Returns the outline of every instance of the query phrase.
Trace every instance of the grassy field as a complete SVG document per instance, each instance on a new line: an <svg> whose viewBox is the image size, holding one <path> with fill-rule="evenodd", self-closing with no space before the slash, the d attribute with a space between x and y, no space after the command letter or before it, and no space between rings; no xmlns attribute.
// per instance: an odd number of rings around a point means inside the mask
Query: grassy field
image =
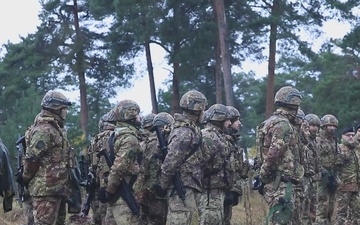
<svg viewBox="0 0 360 225"><path fill-rule="evenodd" d="M267 212L266 204L262 197L255 191L252 191L247 188L244 188L244 194L241 198L240 204L233 208L232 225L258 225L263 224L263 222ZM13 210L4 214L1 204L0 208L0 225L15 225L26 224L26 218L24 217L23 210L15 200L13 206ZM2 201L1 196L0 199Z"/></svg>

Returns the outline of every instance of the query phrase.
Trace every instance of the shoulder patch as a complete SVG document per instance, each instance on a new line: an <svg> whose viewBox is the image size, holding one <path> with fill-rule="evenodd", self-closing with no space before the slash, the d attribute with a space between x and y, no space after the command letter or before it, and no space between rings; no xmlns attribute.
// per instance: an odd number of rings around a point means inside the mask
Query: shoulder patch
<svg viewBox="0 0 360 225"><path fill-rule="evenodd" d="M130 159L134 159L136 156L136 152L133 150L129 150L128 152L128 156Z"/></svg>
<svg viewBox="0 0 360 225"><path fill-rule="evenodd" d="M45 143L41 140L40 140L36 143L35 147L40 150L41 150L45 147Z"/></svg>

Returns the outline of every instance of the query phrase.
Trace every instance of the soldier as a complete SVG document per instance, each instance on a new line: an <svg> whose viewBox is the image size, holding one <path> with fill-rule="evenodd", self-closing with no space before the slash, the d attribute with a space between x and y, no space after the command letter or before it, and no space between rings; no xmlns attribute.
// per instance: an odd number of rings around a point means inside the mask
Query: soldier
<svg viewBox="0 0 360 225"><path fill-rule="evenodd" d="M178 113L174 114L174 127L169 137L168 153L161 167L161 171L160 184L154 186L156 193L160 196L165 196L168 190L168 203L167 224L199 224L198 207L198 200L202 187L201 178L202 180L201 167L201 151L197 150L202 146L200 127L199 126L203 118L204 109L207 105L207 99L200 91L192 90L187 92L181 97L180 106L183 111L182 115ZM172 186L174 182L177 186Z"/></svg>
<svg viewBox="0 0 360 225"><path fill-rule="evenodd" d="M204 189L203 193L201 194L199 207L200 215L200 225L211 224L221 224L224 219L224 207L225 193L231 190L233 183L234 165L232 165L235 161L230 159L231 154L228 142L225 136L228 129L231 124L230 119L230 113L227 107L222 104L213 104L205 113L204 119L207 123L202 131L203 146L202 153L204 162L203 163L203 176L202 181Z"/></svg>
<svg viewBox="0 0 360 225"><path fill-rule="evenodd" d="M338 148L337 139L335 135L338 124L336 117L330 114L325 114L321 119L321 129L317 138L318 147L319 153L319 169L321 172L321 178L317 186L318 203L316 213L316 220L314 224L319 225L333 224L333 218L336 196L336 192L338 176L337 175L338 171L341 166L342 162L339 157L340 149Z"/></svg>
<svg viewBox="0 0 360 225"><path fill-rule="evenodd" d="M154 138L154 137L156 138L154 133L151 131L150 131L152 127L153 120L156 115L155 113L150 113L146 115L141 119L141 127L140 132L142 140L141 145L143 145L150 137Z"/></svg>
<svg viewBox="0 0 360 225"><path fill-rule="evenodd" d="M147 224L152 225L166 225L167 205L167 201L165 197L159 197L155 192L153 188L154 185L159 183L160 176L161 172L161 166L162 162L166 155L167 147L167 139L172 129L174 122L173 117L169 113L161 112L156 115L151 123L152 131L156 130L155 136L153 135L144 143L144 147L143 149L144 153L143 168L145 172L145 182L144 187L146 190L146 199L145 206L146 210ZM164 140L164 147L163 145Z"/></svg>
<svg viewBox="0 0 360 225"><path fill-rule="evenodd" d="M0 196L2 196L3 200L3 210L4 212L8 212L12 210L13 198L15 194L15 183L13 175L13 173L11 165L9 152L7 148L4 144L0 138L0 181L1 179L0 188ZM18 200L21 201L21 199Z"/></svg>
<svg viewBox="0 0 360 225"><path fill-rule="evenodd" d="M263 193L266 201L269 207L269 213L266 219L266 224L300 224L294 223L292 214L293 208L298 206L293 205L296 198L296 193L293 186L299 184L302 178L299 174L302 166L296 161L294 153L297 147L298 138L292 124L295 118L300 105L302 96L296 88L289 86L283 86L276 94L274 100L275 105L278 107L271 117L263 122L258 128L257 132L257 143L261 158L263 159L260 171L260 176L261 182L265 184L263 188Z"/></svg>
<svg viewBox="0 0 360 225"><path fill-rule="evenodd" d="M341 144L338 146L341 150L341 154L344 166L340 169L339 173L339 177L342 182L338 189L338 192L336 200L337 203L335 224L343 225L344 224L360 224L360 204L359 191L360 183L359 154L354 136L355 136L355 131L353 127L349 126L344 129L342 133L341 140Z"/></svg>
<svg viewBox="0 0 360 225"><path fill-rule="evenodd" d="M224 225L230 225L231 223L233 205L234 206L238 205L240 200L240 196L243 194L242 189L242 182L247 178L247 174L249 169L248 163L244 161L244 151L239 145L239 133L241 125L240 118L240 114L238 110L234 107L230 106L225 106L228 108L230 115L230 120L231 124L227 132L226 138L230 146L230 151L235 160L234 182L232 189L226 193L225 197L224 206Z"/></svg>
<svg viewBox="0 0 360 225"><path fill-rule="evenodd" d="M142 155L140 147L140 137L139 130L141 123L139 112L140 112L140 108L138 104L131 100L123 100L118 103L114 109L114 114L116 123L116 127L109 137L109 144L110 158L113 162L109 173L107 187L101 187L99 191L99 201L108 203L106 216L105 218L106 224L109 219L109 215L113 215L116 224L140 224L139 211L132 211L134 205L125 200L127 195L135 196L140 199L140 197L136 195L141 191L142 179L138 177L140 170L141 157ZM119 188L124 187L124 183L128 185L129 189ZM137 206L137 202L132 202L136 206Z"/></svg>
<svg viewBox="0 0 360 225"><path fill-rule="evenodd" d="M42 109L36 118L33 125L27 129L25 136L27 149L24 161L24 170L23 174L18 176L18 181L29 187L29 191L32 198L34 224L38 225L43 224L65 224L66 208L66 201L71 192L69 186L70 181L69 178L70 171L75 165L74 153L68 142L66 132L64 128L68 107L72 105L63 94L57 91L49 91L44 96L41 103Z"/></svg>
<svg viewBox="0 0 360 225"><path fill-rule="evenodd" d="M91 203L91 207L93 211L93 224L105 224L105 218L107 210L107 203L101 203L98 198L98 194L99 188L107 186L108 177L110 169L105 161L104 157L99 157L98 153L101 154L101 151L106 151L109 155L109 146L108 141L110 134L114 131L115 127L115 119L114 110L109 111L109 112L102 116L99 122L99 133L94 136L89 149L89 153L92 163L91 168L94 173L95 171L96 182L95 195L95 199ZM110 225L116 224L114 220L112 215L108 215L108 219L107 224Z"/></svg>
<svg viewBox="0 0 360 225"><path fill-rule="evenodd" d="M359 142L360 144L360 124L356 126L358 127L355 128L355 137L354 137L358 144Z"/></svg>
<svg viewBox="0 0 360 225"><path fill-rule="evenodd" d="M303 224L311 224L315 222L316 214L316 210L317 200L316 191L317 189L316 184L318 177L319 172L318 163L318 152L316 138L319 132L320 126L320 119L317 115L313 114L308 114L305 116L305 120L307 123L307 127L304 128L308 131L306 141L307 142L306 146L307 148L306 157L306 161L304 179L304 185L305 189L304 194L305 196L303 214Z"/></svg>

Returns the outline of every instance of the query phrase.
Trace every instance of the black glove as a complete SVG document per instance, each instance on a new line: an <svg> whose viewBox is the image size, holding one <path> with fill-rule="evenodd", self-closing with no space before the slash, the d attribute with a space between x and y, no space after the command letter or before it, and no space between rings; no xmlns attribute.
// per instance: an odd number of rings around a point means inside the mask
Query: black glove
<svg viewBox="0 0 360 225"><path fill-rule="evenodd" d="M98 192L98 199L99 199L101 203L105 203L109 202L113 195L106 191L106 187L101 187Z"/></svg>
<svg viewBox="0 0 360 225"><path fill-rule="evenodd" d="M238 205L240 197L240 194L236 192L232 191L227 191L229 192L226 192L224 201L224 205L230 205L234 206Z"/></svg>
<svg viewBox="0 0 360 225"><path fill-rule="evenodd" d="M20 186L25 187L28 189L28 183L25 182L21 173L18 173L17 176L16 181Z"/></svg>
<svg viewBox="0 0 360 225"><path fill-rule="evenodd" d="M240 194L237 192L232 192L234 197L233 204L233 206L235 206L239 204L239 202L241 194Z"/></svg>
<svg viewBox="0 0 360 225"><path fill-rule="evenodd" d="M167 194L167 190L164 190L159 184L155 184L153 187L155 191L156 195L157 195L162 198L164 198Z"/></svg>

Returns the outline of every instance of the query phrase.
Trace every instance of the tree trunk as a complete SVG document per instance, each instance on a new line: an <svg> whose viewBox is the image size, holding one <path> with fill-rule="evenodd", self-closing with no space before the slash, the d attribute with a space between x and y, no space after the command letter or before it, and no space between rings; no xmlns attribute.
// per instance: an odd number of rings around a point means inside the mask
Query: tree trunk
<svg viewBox="0 0 360 225"><path fill-rule="evenodd" d="M179 104L180 102L180 86L179 71L180 65L177 59L177 57L173 57L175 58L173 65L173 74L172 85L173 89L172 104L172 111L171 109L172 114L176 113L180 113L181 111ZM179 43L175 43L174 50L173 54L177 55L180 48L180 44Z"/></svg>
<svg viewBox="0 0 360 225"><path fill-rule="evenodd" d="M280 4L279 0L274 0L271 10L272 17L276 19L271 20L273 21L270 25L269 49L268 71L267 86L266 103L266 107L265 114L266 118L269 118L272 114L274 110L274 90L275 76L276 54L276 53L277 32L279 13L279 4Z"/></svg>
<svg viewBox="0 0 360 225"><path fill-rule="evenodd" d="M219 33L219 37L221 53L222 65L224 81L224 85L226 105L233 106L235 106L234 105L233 82L231 72L230 54L229 52L227 36L227 26L223 0L214 0L213 5L214 3L214 10L216 15Z"/></svg>
<svg viewBox="0 0 360 225"><path fill-rule="evenodd" d="M220 54L221 54L219 41L218 43L217 41L215 52L216 50L215 57L215 72L216 90L216 103L221 104L223 104L223 77L221 69L221 59Z"/></svg>
<svg viewBox="0 0 360 225"><path fill-rule="evenodd" d="M73 0L74 6L73 4L74 23L76 35L75 41L76 67L79 81L80 97L80 123L81 129L85 138L89 137L88 136L88 126L87 128L88 120L87 96L87 90L85 76L85 70L84 66L85 62L85 58L83 46L83 37L80 29L79 22L78 11L77 0Z"/></svg>
<svg viewBox="0 0 360 225"><path fill-rule="evenodd" d="M145 43L145 50L146 54L147 68L149 77L150 89L151 98L152 106L152 113L158 114L158 104L156 94L156 92L154 78L153 68L151 54L149 38Z"/></svg>

